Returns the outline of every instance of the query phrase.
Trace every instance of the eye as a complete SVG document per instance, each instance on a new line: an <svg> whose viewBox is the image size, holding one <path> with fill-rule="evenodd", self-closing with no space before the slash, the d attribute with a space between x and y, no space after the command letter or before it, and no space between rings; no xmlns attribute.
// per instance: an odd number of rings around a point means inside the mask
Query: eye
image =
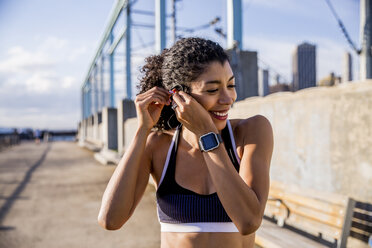
<svg viewBox="0 0 372 248"><path fill-rule="evenodd" d="M208 93L213 93L218 91L218 89L210 89L212 90L207 90Z"/></svg>
<svg viewBox="0 0 372 248"><path fill-rule="evenodd" d="M232 88L236 88L236 87L235 83L234 85L230 85L227 87Z"/></svg>

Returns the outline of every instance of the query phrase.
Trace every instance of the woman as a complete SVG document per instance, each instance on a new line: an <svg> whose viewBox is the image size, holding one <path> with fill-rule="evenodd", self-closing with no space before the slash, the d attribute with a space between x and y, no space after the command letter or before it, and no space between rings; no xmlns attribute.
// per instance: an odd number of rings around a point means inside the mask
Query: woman
<svg viewBox="0 0 372 248"><path fill-rule="evenodd" d="M186 38L180 40L172 47L163 51L161 55L149 57L146 64L142 69L144 75L140 83L140 92L135 101L138 120L138 127L133 140L116 169L105 191L98 219L101 226L110 230L119 229L132 215L144 192L151 173L157 187L158 216L161 226L161 247L254 247L254 234L261 222L269 190L269 169L273 146L272 127L264 116L256 116L246 119L227 120L228 112L236 98L234 78L226 53L217 43L199 38ZM169 91L176 88L175 93Z"/></svg>

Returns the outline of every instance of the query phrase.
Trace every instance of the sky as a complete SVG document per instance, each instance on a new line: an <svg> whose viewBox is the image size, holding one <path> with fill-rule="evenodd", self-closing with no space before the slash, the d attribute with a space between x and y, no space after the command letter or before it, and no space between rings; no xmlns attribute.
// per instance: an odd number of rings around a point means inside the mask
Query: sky
<svg viewBox="0 0 372 248"><path fill-rule="evenodd" d="M43 129L75 129L81 118L81 88L116 0L0 0L0 127L27 127ZM353 57L353 77L358 80L358 58L346 41L325 0L243 0L243 50L258 51L259 68L269 69L271 78L280 73L283 82L291 82L291 55L297 45L305 41L317 45L317 81L334 72L337 76L342 74L344 52L349 51ZM226 40L214 31L214 27L219 27L226 33L226 0L178 0L176 4L177 35L184 37L189 36L196 36L213 39L226 48ZM153 45L147 46L154 42L154 29L135 26L132 30L133 55L132 59L133 89L138 78L140 66L144 64L144 57L156 52ZM336 12L343 22L352 39L359 49L361 45L359 30L359 0L331 0ZM154 11L155 0L134 0L133 10ZM154 17L133 13L132 22L138 24L154 24ZM214 26L193 32L184 32L185 28L194 28L207 23L218 16L222 20ZM123 78L116 76L116 98L120 99L124 94ZM170 4L167 0L167 13L170 14ZM171 22L167 17L167 26ZM169 37L167 45L172 43Z"/></svg>

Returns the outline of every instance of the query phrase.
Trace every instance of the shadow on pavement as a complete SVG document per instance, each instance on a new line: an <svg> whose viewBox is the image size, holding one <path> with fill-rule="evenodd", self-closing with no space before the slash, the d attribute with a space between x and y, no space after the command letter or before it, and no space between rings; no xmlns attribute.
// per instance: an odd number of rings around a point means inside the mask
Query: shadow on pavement
<svg viewBox="0 0 372 248"><path fill-rule="evenodd" d="M29 168L23 179L18 186L14 191L11 196L7 197L7 199L3 206L0 209L0 231L9 230L10 230L14 229L14 227L10 227L2 226L1 225L4 219L10 210L15 201L16 200L21 198L19 196L25 188L26 186L29 182L31 178L33 172L42 164L45 159L46 156L50 149L51 144L49 144L38 161L33 165Z"/></svg>

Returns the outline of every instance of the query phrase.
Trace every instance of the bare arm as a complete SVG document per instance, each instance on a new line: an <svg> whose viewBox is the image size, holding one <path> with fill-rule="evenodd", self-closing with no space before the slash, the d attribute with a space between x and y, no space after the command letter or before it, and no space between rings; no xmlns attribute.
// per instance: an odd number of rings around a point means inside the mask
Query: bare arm
<svg viewBox="0 0 372 248"><path fill-rule="evenodd" d="M137 130L136 134L133 141L116 168L107 186L102 199L102 203L98 218L100 225L106 229L113 230L119 229L130 217L143 194L147 184L150 172L150 164L149 157L144 158L146 141L148 134L145 130Z"/></svg>
<svg viewBox="0 0 372 248"><path fill-rule="evenodd" d="M138 119L138 127L133 140L114 172L108 184L103 196L98 218L99 224L104 228L110 230L114 230L118 229L129 219L140 200L145 190L149 177L151 169L151 138L149 138L149 134L152 127L158 120L163 107L167 102L169 98L168 94L166 90L155 87L154 88L138 96L135 101Z"/></svg>
<svg viewBox="0 0 372 248"><path fill-rule="evenodd" d="M267 119L261 116L257 116L252 119L250 125L242 122L240 128L241 130L240 135L245 135L249 130L255 132L253 136L250 131L251 136L244 139L244 149L241 161L239 175L231 162L223 145L216 149L210 152L203 153L203 155L213 182L220 199L226 211L241 233L245 235L255 232L260 225L264 211L268 195L269 187L269 170L273 145L272 133L271 126Z"/></svg>

